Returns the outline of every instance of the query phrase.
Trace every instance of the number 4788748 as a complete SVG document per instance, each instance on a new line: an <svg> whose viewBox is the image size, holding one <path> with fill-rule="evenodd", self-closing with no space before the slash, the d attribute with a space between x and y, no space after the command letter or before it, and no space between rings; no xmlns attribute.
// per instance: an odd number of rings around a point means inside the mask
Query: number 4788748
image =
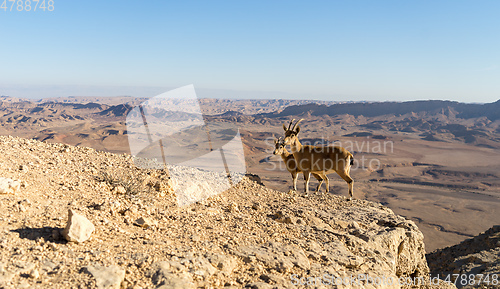
<svg viewBox="0 0 500 289"><path fill-rule="evenodd" d="M54 11L54 0L0 0L2 3L0 6L0 10L9 11L35 11L39 10L46 11Z"/></svg>

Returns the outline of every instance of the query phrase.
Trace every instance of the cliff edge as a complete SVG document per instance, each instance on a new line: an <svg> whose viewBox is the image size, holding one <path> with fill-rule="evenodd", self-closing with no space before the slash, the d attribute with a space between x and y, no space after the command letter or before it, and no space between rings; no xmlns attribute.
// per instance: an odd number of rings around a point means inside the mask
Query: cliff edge
<svg viewBox="0 0 500 289"><path fill-rule="evenodd" d="M498 278L500 274L500 226L496 225L475 237L466 240L456 245L437 250L427 255L431 272L435 275L440 274L443 276L453 276L449 279L456 284L458 288L500 288L500 282Z"/></svg>
<svg viewBox="0 0 500 289"><path fill-rule="evenodd" d="M0 195L0 288L200 288L333 288L390 288L447 288L448 284L427 285L429 273L422 234L413 222L395 214L389 209L373 202L347 199L329 194L303 196L269 189L247 178L224 193L185 207L178 207L170 180L164 170L145 170L135 167L132 157L101 152L89 148L44 143L33 140L1 136L0 141L0 177L18 184ZM82 216L93 224L90 239L79 242L68 242L63 234L70 208L73 215Z"/></svg>

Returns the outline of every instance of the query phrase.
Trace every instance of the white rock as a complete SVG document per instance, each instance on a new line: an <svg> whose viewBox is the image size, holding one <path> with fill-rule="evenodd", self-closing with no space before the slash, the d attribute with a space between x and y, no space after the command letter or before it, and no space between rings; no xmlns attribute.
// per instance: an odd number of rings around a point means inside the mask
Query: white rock
<svg viewBox="0 0 500 289"><path fill-rule="evenodd" d="M112 265L108 267L100 266L89 266L85 269L95 278L96 282L97 288L102 289L119 289L125 277L125 270L120 267L115 265Z"/></svg>
<svg viewBox="0 0 500 289"><path fill-rule="evenodd" d="M0 177L0 194L13 194L17 192L20 188L21 187L21 183L19 181L8 178Z"/></svg>
<svg viewBox="0 0 500 289"><path fill-rule="evenodd" d="M12 273L5 270L5 268L3 268L7 265L4 263L0 263L0 284L10 282L11 280L11 279L16 275Z"/></svg>
<svg viewBox="0 0 500 289"><path fill-rule="evenodd" d="M35 268L35 263L19 261L14 261L13 263L18 269L16 270L18 274L25 274L29 272Z"/></svg>
<svg viewBox="0 0 500 289"><path fill-rule="evenodd" d="M34 269L30 271L29 276L30 277L34 279L36 279L40 277L40 275L37 269Z"/></svg>
<svg viewBox="0 0 500 289"><path fill-rule="evenodd" d="M116 188L115 186L112 192L115 194L117 194L121 195L126 194L126 189L122 186L117 186Z"/></svg>
<svg viewBox="0 0 500 289"><path fill-rule="evenodd" d="M156 288L158 289L192 289L197 288L192 281L192 278L189 273L185 272L182 272L178 274L168 274L165 278L165 282L160 286Z"/></svg>
<svg viewBox="0 0 500 289"><path fill-rule="evenodd" d="M228 256L226 256L222 254L213 254L215 255L211 256L209 260L212 264L223 272L228 274L232 273L237 266L238 265L237 260L238 259Z"/></svg>
<svg viewBox="0 0 500 289"><path fill-rule="evenodd" d="M77 213L70 209L68 212L68 221L66 226L62 233L62 234L67 241L81 243L89 239L91 235L95 229L94 225L86 218L84 216Z"/></svg>

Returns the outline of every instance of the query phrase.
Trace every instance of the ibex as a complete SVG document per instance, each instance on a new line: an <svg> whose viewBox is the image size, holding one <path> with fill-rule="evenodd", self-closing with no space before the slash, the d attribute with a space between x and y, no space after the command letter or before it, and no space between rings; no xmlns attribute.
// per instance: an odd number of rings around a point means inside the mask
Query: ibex
<svg viewBox="0 0 500 289"><path fill-rule="evenodd" d="M354 159L352 154L344 148L337 146L322 146L302 145L298 138L298 134L300 131L300 126L297 125L304 119L299 119L291 129L294 118L289 124L288 129L283 123L283 128L285 132L285 137L283 141L284 145L290 145L291 151L299 169L303 172L305 181L305 192L308 193L308 188L310 173L322 174L325 175L327 190L328 193L329 181L326 175L330 173L335 172L348 183L350 200L353 198L353 180L350 176L350 169Z"/></svg>
<svg viewBox="0 0 500 289"><path fill-rule="evenodd" d="M275 145L275 149L273 152L274 155L280 155L288 171L291 173L293 182L293 190L296 191L297 178L298 174L303 172L298 168L295 160L293 155L286 150L285 145L282 138L274 140ZM311 173L319 182L315 192L319 192L321 186L323 182L327 178L325 174ZM328 193L328 186L327 191Z"/></svg>

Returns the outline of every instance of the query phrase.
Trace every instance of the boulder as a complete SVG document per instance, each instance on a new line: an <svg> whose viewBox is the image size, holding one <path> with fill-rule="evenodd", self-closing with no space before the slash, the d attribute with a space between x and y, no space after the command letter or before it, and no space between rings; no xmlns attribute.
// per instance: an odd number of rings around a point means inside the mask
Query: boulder
<svg viewBox="0 0 500 289"><path fill-rule="evenodd" d="M90 238L95 229L94 225L86 218L82 215L81 215L70 209L69 208L68 215L68 221L66 226L62 233L63 237L70 242L82 243Z"/></svg>
<svg viewBox="0 0 500 289"><path fill-rule="evenodd" d="M86 271L94 277L96 281L97 289L119 289L125 277L125 270L120 267L115 265L112 265L108 267L100 266L90 266L86 267Z"/></svg>

